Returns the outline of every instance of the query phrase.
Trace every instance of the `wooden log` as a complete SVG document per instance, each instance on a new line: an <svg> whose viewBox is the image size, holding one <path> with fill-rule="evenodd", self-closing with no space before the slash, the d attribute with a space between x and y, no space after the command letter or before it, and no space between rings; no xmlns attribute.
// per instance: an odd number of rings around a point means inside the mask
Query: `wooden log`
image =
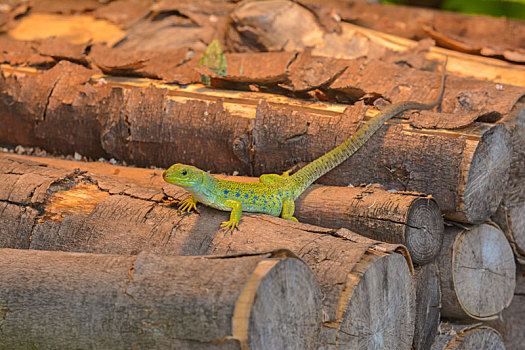
<svg viewBox="0 0 525 350"><path fill-rule="evenodd" d="M520 264L525 264L525 162L525 102L523 101L517 103L512 112L504 118L503 122L510 132L513 150L511 159L509 183L506 189L501 203L497 211L492 218L504 232L508 239L512 247L517 260Z"/></svg>
<svg viewBox="0 0 525 350"><path fill-rule="evenodd" d="M22 142L35 146L46 143L46 147L57 152L76 151L87 156L98 157L104 153L137 165L167 167L176 162L189 163L214 172L238 171L242 174L257 175L287 170L298 163L303 165L332 149L354 132L367 107L358 103L344 108L340 105L305 102L276 95L207 90L194 87L183 89L129 79L98 77L93 82L103 80L102 86L91 85L78 78L67 88L51 89L52 84L45 85L36 97L28 98L36 80L13 75L12 70L5 69L0 84L0 100L10 125L4 134L0 129L0 141L7 144ZM390 189L431 194L449 219L482 224L497 208L508 178L510 139L503 125L488 122L484 115L502 115L523 92L516 87L506 86L507 96L492 96L505 101L493 109L484 101L468 102L494 111L480 116L481 122L473 122L481 112L466 110L459 123L444 123L451 115L428 115L424 118L418 116L408 122L390 121L355 155L321 179L320 183L346 186L350 183L356 186L363 183L380 183ZM399 90L395 83L380 93L365 85L361 91L402 99L424 100L421 96L436 95L439 83L439 76L414 72L420 81L426 80L419 95L414 92L392 93ZM476 90L476 96L482 96L485 88L481 82L449 78L447 82L445 104L450 111L464 110L455 104L464 91ZM60 81L67 81L68 74L74 74L70 66L60 63L42 76L53 83L58 75ZM389 74L393 67L370 62L367 70ZM397 71L405 79L398 84L414 85L413 75ZM353 73L332 88L338 91L354 77ZM357 71L362 63L350 61L352 66L345 71ZM52 104L48 106L41 99L51 93ZM63 124L72 126L65 132L55 130ZM17 114L22 114L25 125L17 125ZM40 106L36 112L32 112L31 104ZM378 80L375 74L368 73L372 81ZM90 132L86 134L84 125L90 124ZM46 110L46 119L42 120L42 110ZM426 120L423 127L419 120Z"/></svg>
<svg viewBox="0 0 525 350"><path fill-rule="evenodd" d="M347 228L369 238L390 243L398 243L406 246L414 263L421 265L432 261L440 250L444 228L441 213L436 203L431 197L416 193L400 192L392 192L370 187L342 187L313 185L297 199L295 216L302 222L332 228ZM162 178L162 170L145 169L117 166L96 162L89 163L63 160L52 158L39 158L9 154L9 159L20 159L31 160L71 170L78 169L124 179L129 182L142 186L164 189L176 198L184 195L180 188L167 184ZM259 180L256 178L220 175L217 177L230 180L251 182Z"/></svg>
<svg viewBox="0 0 525 350"><path fill-rule="evenodd" d="M440 284L442 295L442 317L461 319L467 319L488 320L497 318L499 313L511 303L515 286L515 264L510 246L501 230L495 226L486 224L465 228L453 226L446 228L442 249L436 260L439 268Z"/></svg>
<svg viewBox="0 0 525 350"><path fill-rule="evenodd" d="M13 349L24 348L144 348L227 349L258 348L294 348L317 349L322 321L320 291L314 276L306 265L291 252L284 250L269 253L235 257L169 257L143 253L136 256L108 255L28 250L0 249L0 308L2 316L2 347Z"/></svg>
<svg viewBox="0 0 525 350"><path fill-rule="evenodd" d="M499 333L495 330L479 323L466 325L462 324L442 323L440 326L440 331L432 345L431 350L443 350L447 349L476 350L480 349L495 350L505 350L505 345Z"/></svg>
<svg viewBox="0 0 525 350"><path fill-rule="evenodd" d="M415 327L414 340L412 345L412 349L417 350L427 350L431 348L439 326L440 321L441 293L439 281L439 272L437 266L433 263L415 268L414 280L416 295L416 306Z"/></svg>
<svg viewBox="0 0 525 350"><path fill-rule="evenodd" d="M508 350L522 350L525 343L525 318L522 316L525 315L525 265L518 265L516 271L516 287L514 293L514 297L510 306L503 311L498 319L487 323L490 326L494 328L501 333L503 339Z"/></svg>
<svg viewBox="0 0 525 350"><path fill-rule="evenodd" d="M239 230L227 235L218 225L230 215L204 206L199 207L199 213L180 213L162 190L140 186L91 173L73 172L36 163L18 160L12 164L0 162L1 171L16 178L9 187L9 201L0 193L0 203L3 207L2 224L0 228L0 243L33 249L133 255L143 251L165 255L209 255L242 254L273 250L268 247L287 248L297 252L316 274L324 296L323 303L324 320L321 341L322 346L358 347L362 345L401 348L411 347L414 328L414 288L412 282L410 257L405 247L371 240L344 229L336 230L298 223L265 215L244 215ZM21 211L33 206L39 209L31 219L22 220ZM17 186L21 177L32 178L32 186ZM45 172L40 181L31 176ZM25 237L21 232L30 232Z"/></svg>
<svg viewBox="0 0 525 350"><path fill-rule="evenodd" d="M421 194L406 192L391 192L375 188L357 187L352 188L347 187L312 185L296 202L296 217L302 222L333 228L345 227L373 239L391 243L399 243L406 246L414 262L421 265L433 261L441 248L444 227L442 217L438 206L433 198Z"/></svg>

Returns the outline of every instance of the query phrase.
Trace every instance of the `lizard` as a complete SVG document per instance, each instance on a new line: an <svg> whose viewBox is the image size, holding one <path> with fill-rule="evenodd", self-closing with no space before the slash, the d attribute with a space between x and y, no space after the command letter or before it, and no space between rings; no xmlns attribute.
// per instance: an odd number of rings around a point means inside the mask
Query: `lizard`
<svg viewBox="0 0 525 350"><path fill-rule="evenodd" d="M432 102L427 104L411 101L405 101L392 104L386 107L369 120L348 139L327 153L306 165L290 176L288 171L282 174L264 174L259 177L259 182L241 182L219 179L196 167L178 163L171 166L163 173L163 179L167 182L182 187L191 193L191 197L180 203L179 209L185 211L197 210L196 203L200 202L208 206L224 211L231 211L230 219L221 223L221 227L232 231L238 227L242 215L242 211L268 214L274 216L280 216L285 219L299 221L293 216L295 209L295 201L312 183L347 159L368 141L372 136L386 121L408 110L428 110L440 105L444 94L446 75L446 60L443 69L440 91L438 97Z"/></svg>

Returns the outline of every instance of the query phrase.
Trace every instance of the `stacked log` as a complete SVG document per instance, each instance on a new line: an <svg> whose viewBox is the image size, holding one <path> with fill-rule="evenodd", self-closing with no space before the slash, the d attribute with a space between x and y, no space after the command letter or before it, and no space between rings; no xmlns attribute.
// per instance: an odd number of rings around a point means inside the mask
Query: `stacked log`
<svg viewBox="0 0 525 350"><path fill-rule="evenodd" d="M140 186L117 179L80 171L71 171L38 163L2 156L0 161L1 181L9 182L8 190L0 193L2 208L0 243L2 247L29 249L127 255L134 255L145 252L161 255L196 255L253 254L274 249L269 247L287 248L296 252L313 270L319 282L323 296L323 324L320 343L326 347L337 346L342 347L377 346L381 344L393 348L408 348L412 342L414 327L414 291L409 254L403 246L378 242L358 235L345 229L336 230L288 221L264 215L244 215L240 230L226 235L218 226L229 214L201 206L198 213L181 214L161 189Z"/></svg>
<svg viewBox="0 0 525 350"><path fill-rule="evenodd" d="M501 336L496 330L478 323L479 324L459 324L443 323L440 328L440 332L432 345L431 350L459 349L470 350L482 349L499 350L504 350L505 346L501 338Z"/></svg>
<svg viewBox="0 0 525 350"><path fill-rule="evenodd" d="M393 192L374 187L345 187L312 185L296 201L295 216L302 222L332 228L346 228L370 238L390 243L400 243L407 247L413 262L420 265L433 261L440 249L443 235L443 220L438 206L432 197L412 192ZM123 178L128 182L147 187L154 187L160 189L173 198L178 199L185 197L187 193L179 187L167 184L162 178L162 171L114 166L102 163L81 163L50 158L39 158L39 162L71 170L78 168L101 174ZM217 175L219 178L236 181L249 182L259 181L257 178ZM35 160L35 158L13 155L9 159Z"/></svg>
<svg viewBox="0 0 525 350"><path fill-rule="evenodd" d="M251 93L231 101L242 107L233 107L212 93L191 93L168 87L135 87L137 82L112 84L109 78L103 86L91 85L86 81L93 72L63 61L39 77L14 75L4 70L0 84L3 115L7 126L0 134L0 141L6 144L23 144L42 147L58 153L73 153L73 148L89 157L112 156L137 165L154 165L166 167L176 162L189 163L213 172L230 172L234 169L249 175L284 171L298 164L309 162L333 148L355 131L365 110L365 105L356 104L334 111L332 107L296 108L265 101L266 95ZM390 189L431 194L447 217L460 221L479 224L496 211L507 183L511 149L509 134L502 124L472 121L472 115L468 115L459 122L438 125L446 130L434 130L436 118L451 118L445 114L424 116L402 123L394 121L381 128L374 137L351 158L319 180L320 183L343 186L377 182ZM453 104L463 89L480 90L478 81L454 81L448 78L444 105ZM427 96L437 95L440 75L428 73L421 94ZM384 76L397 67L370 62L366 70ZM523 92L509 87L509 92L497 108L504 110ZM346 76L338 78L340 86L357 79L375 79L367 76ZM39 84L38 91L34 91L35 82L43 79L50 84ZM409 85L413 82L406 76L399 84ZM393 100L406 97L426 101L411 96L393 96ZM65 133L61 125L69 125ZM150 119L142 118L145 112ZM47 105L47 95L52 103ZM191 141L192 148L185 147ZM42 119L44 109L46 117Z"/></svg>
<svg viewBox="0 0 525 350"><path fill-rule="evenodd" d="M509 306L513 296L515 287L515 265L512 251L502 231L498 228L488 224L484 224L469 228L447 227L441 253L437 260L440 273L440 284L442 295L442 305L441 314L445 317L460 319L469 319L486 320L495 319L503 309Z"/></svg>
<svg viewBox="0 0 525 350"><path fill-rule="evenodd" d="M118 270L107 282L113 305L122 302L111 289L124 284L127 292L136 280L154 277L158 292L143 284L140 296L152 301L133 306L125 293L124 311L146 305L149 311L138 310L141 320L126 321L135 334L141 334L146 347L161 346L169 338L181 347L284 347L432 349L457 348L504 348L498 330L510 347L524 343L520 313L522 270L516 273L511 248L519 262L525 262L524 118L523 87L448 76L440 112L410 112L388 122L353 157L323 177L297 200L296 216L308 226L261 215L244 215L240 230L226 236L217 227L229 215L200 206L200 214L181 214L174 207L188 195L179 188L163 183L159 172L90 164L47 166L52 160L34 162L0 155L0 204L0 246L19 250L0 249L0 263L33 278L22 258L41 266L40 291L17 281L30 299L29 305L44 303L63 280L82 287L61 305L68 320L78 321L67 335L89 342L83 332L88 322L78 309L78 299L87 298L95 309L103 303L101 295L84 286ZM137 165L166 167L178 161L216 172L256 176L304 165L342 142L375 113L366 109L371 105L408 100L428 102L437 94L441 74L418 70L436 70L443 53L450 57L448 72L464 72L466 59L473 68L466 74L523 86L522 68L477 59L378 33L334 20L338 17L352 18L350 7L311 0L297 2L273 0L269 3L201 3L198 11L184 2L129 5L137 11L127 22L114 14L120 3L96 4L96 16L130 26L116 49L100 44L69 44L59 39L25 42L0 37L0 69L0 144L41 147L49 152L119 159ZM177 309L189 294L172 299L173 281L196 272L200 263L239 267L216 284L212 272L206 281L189 286L190 293L207 282L230 294L220 304L209 304L209 290L190 308L205 305L203 314L219 306L222 323L215 333L199 327L182 341L172 321L160 330L151 325L163 324L167 303ZM62 340L61 330L43 327L22 304L19 318L2 304L0 315L18 335L27 321L37 324L28 341L47 348ZM213 33L235 51L277 50L281 52L227 53L227 76L219 76L197 67L201 52ZM261 303L278 297L279 322L258 322L274 311L255 305L261 295ZM16 275L0 273L0 290L17 305L23 293L5 287ZM312 269L320 287L305 274L307 282L294 284L305 264L283 248L294 250ZM12 24L30 7L5 7L4 26ZM83 272L82 262L93 262L97 269L72 276L59 263L71 261L75 271ZM153 44L147 37L158 29L158 21L183 23L159 31L164 38ZM292 293L309 295L309 305L282 305ZM513 48L490 47L481 51L516 59ZM190 44L185 27L189 22L200 38ZM122 341L123 330L108 327L113 341ZM199 86L200 74L210 75L212 88ZM443 34L427 27L426 33L443 41ZM444 231L440 210L453 223ZM304 18L296 27L281 18ZM295 321L293 313L308 313L306 320ZM242 275L226 289L219 283ZM244 303L243 318L234 316L240 303ZM53 300L43 307L56 316ZM498 331L472 322L489 321ZM255 266L268 266L262 279ZM440 316L454 324L437 326ZM417 266L412 280L410 256ZM310 332L302 339L289 338L302 332ZM321 328L318 317L320 306L324 315ZM240 296L248 292L253 304ZM189 311L192 320L202 313ZM413 47L413 52L391 53ZM194 84L182 87L163 83ZM21 63L39 68L15 67ZM258 287L247 287L256 278ZM183 258L181 254L207 257ZM407 61L410 69L397 65Z"/></svg>
<svg viewBox="0 0 525 350"><path fill-rule="evenodd" d="M321 294L315 278L306 264L288 250L234 257L193 257L159 256L142 252L135 256L90 254L12 249L0 249L0 309L2 313L2 348L152 348L219 349L264 348L293 348L316 349L321 329Z"/></svg>

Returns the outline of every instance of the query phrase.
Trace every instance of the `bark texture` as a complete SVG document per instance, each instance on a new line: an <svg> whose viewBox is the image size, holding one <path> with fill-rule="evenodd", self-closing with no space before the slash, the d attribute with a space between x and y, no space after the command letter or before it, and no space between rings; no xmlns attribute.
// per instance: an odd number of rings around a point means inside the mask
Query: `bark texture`
<svg viewBox="0 0 525 350"><path fill-rule="evenodd" d="M2 347L11 349L40 348L108 348L222 349L261 348L316 348L322 323L320 290L310 269L290 252L280 252L240 257L170 257L141 253L136 256L106 255L28 250L0 249L0 309L2 313Z"/></svg>
<svg viewBox="0 0 525 350"><path fill-rule="evenodd" d="M511 304L515 286L515 274L516 268L511 248L503 233L499 228L488 224L484 224L467 228L453 227L446 228L442 249L440 254L436 260L439 268L440 283L442 295L442 316L450 318L488 320L497 318L499 313Z"/></svg>
<svg viewBox="0 0 525 350"><path fill-rule="evenodd" d="M244 254L286 248L297 252L316 274L323 294L324 324L321 343L327 346L353 346L359 344L386 344L394 349L410 347L414 330L414 288L411 281L411 265L408 253L403 246L378 242L358 235L345 229L336 230L298 223L264 215L244 215L238 231L227 235L218 226L230 213L217 211L203 206L199 207L200 214L178 212L168 194L182 199L187 195L175 188L173 193L165 193L158 189L143 187L94 174L74 172L30 162L17 161L13 163L2 163L2 172L17 177L25 176L30 178L41 171L47 174L40 182L32 179L35 190L24 185L25 192L2 203L7 209L32 207L39 208L32 220L23 221L20 214L1 216L11 228L0 236L6 238L3 247L15 246L32 249L134 255L144 251L161 255L205 255ZM30 237L20 235L18 229L24 222ZM22 192L16 185L18 178L10 188L10 193ZM58 176L50 177L52 172L58 172ZM37 198L31 194L44 194Z"/></svg>

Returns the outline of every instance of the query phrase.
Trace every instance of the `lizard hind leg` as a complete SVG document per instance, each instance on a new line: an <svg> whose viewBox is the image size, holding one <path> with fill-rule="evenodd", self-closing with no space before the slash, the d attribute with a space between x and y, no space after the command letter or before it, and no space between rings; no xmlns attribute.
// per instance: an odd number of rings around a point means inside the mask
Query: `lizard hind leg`
<svg viewBox="0 0 525 350"><path fill-rule="evenodd" d="M291 169L284 172L280 175L276 174L264 174L259 177L259 181L262 183L267 184L277 183L285 181L289 176L289 173L293 170Z"/></svg>
<svg viewBox="0 0 525 350"><path fill-rule="evenodd" d="M295 204L293 200L289 199L285 200L284 199L281 215L282 218L293 221L298 222L298 220L293 216L295 209Z"/></svg>

